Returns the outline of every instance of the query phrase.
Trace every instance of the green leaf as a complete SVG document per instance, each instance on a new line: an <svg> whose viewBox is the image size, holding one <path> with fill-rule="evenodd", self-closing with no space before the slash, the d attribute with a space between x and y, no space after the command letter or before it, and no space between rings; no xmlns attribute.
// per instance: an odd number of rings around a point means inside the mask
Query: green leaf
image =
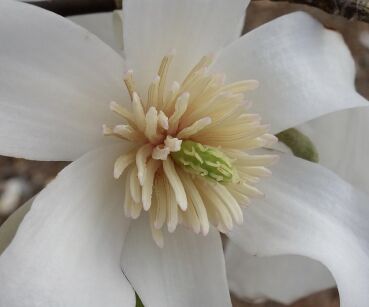
<svg viewBox="0 0 369 307"><path fill-rule="evenodd" d="M319 156L318 152L316 148L312 142L309 137L294 128L283 131L275 136L278 136L279 141L283 143L290 148L294 155L303 159L313 162L318 163L319 161Z"/></svg>

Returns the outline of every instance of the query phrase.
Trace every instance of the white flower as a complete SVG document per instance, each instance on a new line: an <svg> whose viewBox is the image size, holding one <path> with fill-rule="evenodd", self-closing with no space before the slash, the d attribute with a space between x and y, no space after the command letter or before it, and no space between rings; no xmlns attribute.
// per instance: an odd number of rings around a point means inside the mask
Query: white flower
<svg viewBox="0 0 369 307"><path fill-rule="evenodd" d="M76 160L32 201L32 207L20 225L14 239L12 234L22 218L25 208L11 217L0 230L1 243L11 242L0 257L0 306L134 306L134 288L147 306L230 306L223 255L218 231L210 226L208 235L196 234L179 225L172 234L162 230L164 248L159 248L151 238L152 229L144 212L138 220L124 217L124 179L126 172L118 180L113 178L114 163L119 156L132 150L132 144L101 134L101 125L106 124L105 133L115 133L135 142L149 138L151 144L160 145L151 161L172 157L181 138L173 135L178 141L165 137L170 126L170 115L144 106L151 99L146 90L159 94L160 79L153 79L163 58L174 48L176 53L167 75L167 84L182 80L203 56L220 50L214 62L209 68L209 76L220 72L225 74L227 84L252 79L260 80L260 89L246 94L255 104L251 111L260 114L264 122L271 124L271 132L275 133L330 112L366 105L366 101L356 93L353 86L354 66L348 51L339 35L327 30L307 15L300 13L284 16L228 44L239 35L247 1L218 1L124 0L123 17L124 59L90 33L55 15L24 4L4 0L0 5L0 40L7 43L0 46L0 154L42 160ZM281 155L280 161L273 169L273 176L258 186L266 195L265 199L253 200L248 208L243 209L243 225L234 225L229 237L247 252L258 255L298 254L319 260L330 269L338 284L342 306L365 306L368 300L369 267L368 254L367 197L324 167L306 162L288 155ZM109 102L114 110L131 110L131 100L123 85L123 72L133 68L134 88L130 93L134 104L132 126L122 126L122 120L109 111ZM145 131L143 126L161 127L161 132ZM133 88L130 73L126 79L129 88ZM183 210L186 206L182 197L177 199ZM123 158L116 163L116 173L121 167ZM132 194L134 200L136 190L140 185L134 184ZM130 115L123 111L128 123ZM142 174L142 184L148 178ZM214 224L219 227L219 215ZM188 98L180 95L182 103ZM186 223L195 230L193 223Z"/></svg>

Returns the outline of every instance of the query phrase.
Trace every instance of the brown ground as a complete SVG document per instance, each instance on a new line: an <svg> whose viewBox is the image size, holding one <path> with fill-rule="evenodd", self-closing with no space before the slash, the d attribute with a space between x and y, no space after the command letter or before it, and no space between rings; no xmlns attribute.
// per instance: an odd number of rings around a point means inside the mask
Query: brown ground
<svg viewBox="0 0 369 307"><path fill-rule="evenodd" d="M297 10L303 10L309 12L320 20L326 27L340 31L343 35L353 54L358 68L357 81L357 85L359 92L369 99L369 49L366 49L359 41L359 35L364 31L369 31L369 24L348 21L340 17L335 17L313 8L283 3L271 3L267 1L254 1L250 6L248 10L247 20L245 26L245 31L248 31L278 16ZM22 184L17 195L13 195L13 203L8 204L8 206L15 208L36 193L62 169L66 164L63 162L32 162L19 159L8 158L0 156L0 208L3 200L2 197L10 179L14 179ZM305 299L299 301L291 305L293 307L339 307L339 301L338 294L336 289L331 289L311 296ZM270 302L263 304L249 304L238 300L234 297L233 301L234 307L281 307L285 305ZM0 209L0 223L5 220L8 214Z"/></svg>

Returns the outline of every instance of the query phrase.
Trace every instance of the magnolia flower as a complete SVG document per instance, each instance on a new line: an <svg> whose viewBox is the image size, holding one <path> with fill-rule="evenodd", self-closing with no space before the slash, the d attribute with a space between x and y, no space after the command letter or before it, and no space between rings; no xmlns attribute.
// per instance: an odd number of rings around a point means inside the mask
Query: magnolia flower
<svg viewBox="0 0 369 307"><path fill-rule="evenodd" d="M325 266L320 263L309 258L293 255L283 255L268 257L255 257L249 254L232 242L228 242L226 249L226 268L230 289L240 297L259 302L263 301L267 298L287 304L316 291L327 289L335 285L335 280ZM360 107L335 112L310 121L296 128L311 138L319 153L319 163L334 171L344 179L365 191L369 191L369 178L366 165L368 145L360 135L365 131L369 116L369 109ZM121 52L120 47L123 43L120 35L119 16L119 10L112 14L104 13L75 16L69 18L88 29L100 37L119 52ZM290 154L288 147L278 145L278 149ZM347 147L348 142L353 145ZM283 283L279 281L283 278Z"/></svg>
<svg viewBox="0 0 369 307"><path fill-rule="evenodd" d="M367 196L324 167L284 154L273 168L273 176L257 185L260 177L270 174L266 166L275 160L271 150L260 149L256 157L251 149L269 145L276 139L271 135L331 112L366 105L366 101L356 93L353 85L354 69L351 57L340 36L324 28L309 16L300 13L284 16L238 39L247 1L124 0L123 19L124 58L92 34L57 15L23 4L6 0L1 2L0 39L7 42L0 47L0 96L1 154L38 160L75 160L59 174L57 178L0 228L0 242L4 250L0 257L1 306L134 306L136 291L146 306L231 306L219 231L225 232L242 250L258 256L292 254L303 255L322 262L330 269L339 287L342 306L364 306L368 300L368 255ZM258 79L261 88L249 92L257 83ZM265 194L264 198L254 199L261 191ZM255 102L251 108L243 98ZM250 206L241 208L250 198Z"/></svg>

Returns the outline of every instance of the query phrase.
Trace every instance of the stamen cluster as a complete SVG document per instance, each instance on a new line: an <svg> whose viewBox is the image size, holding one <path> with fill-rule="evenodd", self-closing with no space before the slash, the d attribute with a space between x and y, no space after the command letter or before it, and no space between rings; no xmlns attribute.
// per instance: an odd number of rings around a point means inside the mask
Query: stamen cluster
<svg viewBox="0 0 369 307"><path fill-rule="evenodd" d="M135 219L144 211L148 211L153 238L159 246L164 246L162 229L165 224L169 232L174 232L178 224L183 224L197 233L207 234L211 223L221 232L227 232L232 229L234 222L240 224L244 220L241 207L249 203L251 197L259 197L263 195L254 185L261 177L270 175L270 171L265 167L275 162L276 156L270 155L250 155L243 151L270 145L276 141L275 137L267 132L267 126L261 124L259 115L246 113L251 104L245 103L244 93L257 87L257 81L247 80L225 85L224 75L208 73L213 56L204 56L196 66L191 70L182 83L172 82L168 89L167 78L169 66L173 59L174 53L163 58L157 75L149 86L147 99L142 99L135 89L132 71L128 71L124 80L131 99L131 108L127 109L115 102L111 102L110 108L124 119L124 124L109 127L104 125L103 130L105 135L112 135L133 143L133 149L116 160L114 167L114 177L118 179L124 174L125 178L125 216Z"/></svg>

